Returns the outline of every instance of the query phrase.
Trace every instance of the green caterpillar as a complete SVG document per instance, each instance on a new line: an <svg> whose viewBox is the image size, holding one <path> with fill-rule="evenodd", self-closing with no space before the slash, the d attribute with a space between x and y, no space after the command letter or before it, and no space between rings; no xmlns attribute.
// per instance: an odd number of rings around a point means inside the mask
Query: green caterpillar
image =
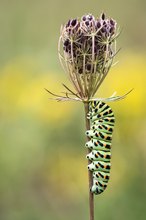
<svg viewBox="0 0 146 220"><path fill-rule="evenodd" d="M88 169L92 172L93 180L93 185L91 189L91 192L97 195L101 193L106 189L110 176L111 162L110 164L111 156L111 145L113 129L114 129L115 118L112 110L107 104L100 101L91 101L89 104L89 112L87 116L87 117L90 121L90 130L86 130L86 135L91 139L84 145L92 151L85 157L91 161L92 162L88 165Z"/></svg>

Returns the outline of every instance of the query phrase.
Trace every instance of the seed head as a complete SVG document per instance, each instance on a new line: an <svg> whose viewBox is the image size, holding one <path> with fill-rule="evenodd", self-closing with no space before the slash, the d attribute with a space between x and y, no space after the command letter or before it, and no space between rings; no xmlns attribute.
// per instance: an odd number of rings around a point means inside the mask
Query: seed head
<svg viewBox="0 0 146 220"><path fill-rule="evenodd" d="M115 43L117 35L116 25L116 21L111 18L107 18L103 12L99 18L95 18L92 14L83 15L81 19L71 19L63 26L61 30L61 34L59 42L59 54L61 62L66 71L67 71L79 97L83 100L88 100L93 97L99 87L107 74L112 64L115 53L116 55ZM61 44L63 53L61 54Z"/></svg>

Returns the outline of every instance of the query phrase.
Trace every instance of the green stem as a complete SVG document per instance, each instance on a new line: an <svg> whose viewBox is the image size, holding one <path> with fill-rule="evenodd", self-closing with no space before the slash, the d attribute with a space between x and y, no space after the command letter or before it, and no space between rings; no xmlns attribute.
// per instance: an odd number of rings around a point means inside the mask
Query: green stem
<svg viewBox="0 0 146 220"><path fill-rule="evenodd" d="M93 181L92 172L88 170L89 187L89 204L90 216L89 220L94 220L94 195L90 190L93 184ZM87 115L89 111L89 102L85 102L84 105L85 111L85 115L86 129L89 130L90 130L90 121L91 120L87 119ZM91 140L89 139L91 138L87 137L87 141ZM92 152L90 151L92 150L88 149L88 153ZM92 163L90 162L92 161L88 160L88 164Z"/></svg>

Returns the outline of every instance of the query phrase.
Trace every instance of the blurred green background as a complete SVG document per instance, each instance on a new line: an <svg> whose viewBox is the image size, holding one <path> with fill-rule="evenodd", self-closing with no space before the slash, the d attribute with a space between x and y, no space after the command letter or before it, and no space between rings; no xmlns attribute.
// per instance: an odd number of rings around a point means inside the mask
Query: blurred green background
<svg viewBox="0 0 146 220"><path fill-rule="evenodd" d="M82 103L59 103L48 100L49 95L45 92L44 87L61 94L64 90L60 83L65 83L71 88L70 82L60 66L57 51L57 46L61 24L65 22L70 18L79 17L89 12L96 16L105 11L107 15L115 18L122 29L122 33L118 40L118 47L123 48L115 59L120 61L110 72L97 94L97 97L109 97L115 90L120 96L133 87L133 91L125 100L110 104L115 112L116 124L113 140L111 178L107 189L102 195L95 197L95 206L96 220L146 220L146 177L145 173L146 165L146 70L146 0L138 0L85 1L49 0L0 0L0 21L1 25L0 44L0 145L0 220L73 220L77 219L88 220L88 193L86 150L84 146L85 142L85 134L84 110Z"/></svg>

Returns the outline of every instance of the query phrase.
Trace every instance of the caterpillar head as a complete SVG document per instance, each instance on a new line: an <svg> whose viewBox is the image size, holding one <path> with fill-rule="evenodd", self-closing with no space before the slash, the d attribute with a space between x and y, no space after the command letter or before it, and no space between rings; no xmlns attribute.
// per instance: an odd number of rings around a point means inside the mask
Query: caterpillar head
<svg viewBox="0 0 146 220"><path fill-rule="evenodd" d="M91 189L91 192L97 195L98 194L100 194L100 192L97 185L93 185Z"/></svg>

